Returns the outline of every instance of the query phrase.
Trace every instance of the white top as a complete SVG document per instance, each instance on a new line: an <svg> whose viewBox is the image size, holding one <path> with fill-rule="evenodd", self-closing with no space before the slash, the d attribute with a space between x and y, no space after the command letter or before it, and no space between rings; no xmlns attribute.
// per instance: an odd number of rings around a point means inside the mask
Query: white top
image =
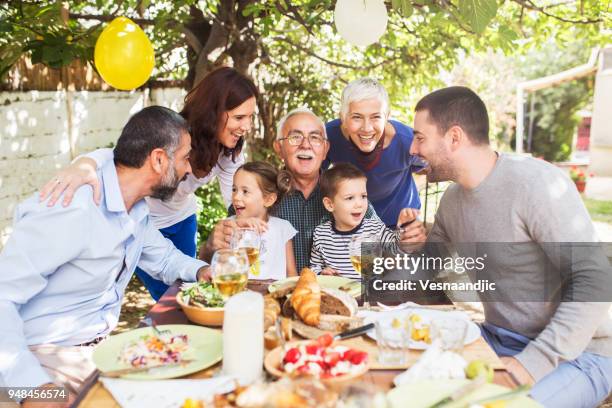
<svg viewBox="0 0 612 408"><path fill-rule="evenodd" d="M0 256L0 325L2 332L0 339L0 387L35 387L52 381L27 346L45 344L70 346L88 342L98 337L108 335L117 325L125 289L136 267L140 267L154 278L171 285L175 280L195 281L198 268L207 264L182 253L150 223L146 203L141 199L127 213L122 196L114 164L110 162L97 171L101 181L102 199L99 206L94 203L91 186L83 186L77 190L70 205L66 207L59 205L49 207L35 195L20 204L15 210L14 229Z"/></svg>
<svg viewBox="0 0 612 408"><path fill-rule="evenodd" d="M256 276L249 273L249 279L262 280L272 279L276 280L283 279L287 277L286 243L296 235L297 231L287 220L271 216L268 221L268 230L261 236L260 259L260 275ZM232 215L231 220L236 218Z"/></svg>
<svg viewBox="0 0 612 408"><path fill-rule="evenodd" d="M221 191L225 205L228 207L231 201L233 178L235 171L246 161L242 152L237 156L235 164L232 160L230 156L226 156L221 153L217 163L212 169L209 174L202 178L198 178L191 174L188 175L186 180L181 181L176 192L169 200L165 201L158 199L145 197L149 208L151 221L155 227L159 229L171 226L187 218L197 212L197 201L194 192L200 187L210 182L216 177L218 177ZM85 155L97 162L98 168L106 162L114 159L113 150L109 148L105 148L96 150Z"/></svg>

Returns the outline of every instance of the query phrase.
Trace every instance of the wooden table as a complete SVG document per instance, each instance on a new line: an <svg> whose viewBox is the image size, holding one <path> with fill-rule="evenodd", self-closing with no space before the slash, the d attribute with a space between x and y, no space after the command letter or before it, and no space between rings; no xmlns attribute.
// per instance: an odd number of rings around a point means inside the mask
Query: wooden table
<svg viewBox="0 0 612 408"><path fill-rule="evenodd" d="M177 284L171 286L159 301L147 314L157 325L168 324L192 324L185 315L175 299L179 289ZM120 408L112 396L98 380L99 373L97 369L87 380L73 407L86 408ZM404 370L370 370L364 377L364 381L369 382L386 391L393 387L392 379ZM520 383L501 365L496 366L494 378L494 383L511 388L517 387ZM209 378L221 368L221 362L214 366L185 377L193 379ZM267 293L268 282L249 282L249 289L263 293ZM477 342L473 343L473 347L479 347L491 351L484 339L480 338Z"/></svg>

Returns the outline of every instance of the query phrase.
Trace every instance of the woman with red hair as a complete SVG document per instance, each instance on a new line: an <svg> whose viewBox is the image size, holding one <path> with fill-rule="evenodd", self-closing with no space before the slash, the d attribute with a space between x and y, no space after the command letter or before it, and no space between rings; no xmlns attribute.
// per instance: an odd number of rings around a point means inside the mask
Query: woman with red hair
<svg viewBox="0 0 612 408"><path fill-rule="evenodd" d="M252 129L258 91L252 80L231 67L221 67L211 72L205 77L187 94L181 115L189 122L192 144L192 151L189 158L193 173L181 181L175 194L168 201L147 197L151 220L164 236L171 240L185 254L195 257L196 253L197 211L197 202L194 192L200 187L218 178L226 207L231 201L233 173L245 162L242 149L245 137ZM69 205L74 193L82 184L89 184L93 187L95 201L100 203L99 182L96 170L105 162L113 159L112 149L99 149L78 159L46 184L41 191L41 201L51 195L47 205L53 206L63 192L63 205ZM154 279L138 268L136 273L156 301L169 287L162 282Z"/></svg>

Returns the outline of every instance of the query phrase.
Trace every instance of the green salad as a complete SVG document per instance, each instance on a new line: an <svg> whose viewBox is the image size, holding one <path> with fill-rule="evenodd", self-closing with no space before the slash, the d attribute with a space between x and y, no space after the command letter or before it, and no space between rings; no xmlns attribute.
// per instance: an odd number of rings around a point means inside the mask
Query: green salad
<svg viewBox="0 0 612 408"><path fill-rule="evenodd" d="M181 288L181 296L184 303L192 306L204 308L220 307L224 307L224 299L218 290L214 287L212 283L206 282L195 282L197 283L184 284Z"/></svg>

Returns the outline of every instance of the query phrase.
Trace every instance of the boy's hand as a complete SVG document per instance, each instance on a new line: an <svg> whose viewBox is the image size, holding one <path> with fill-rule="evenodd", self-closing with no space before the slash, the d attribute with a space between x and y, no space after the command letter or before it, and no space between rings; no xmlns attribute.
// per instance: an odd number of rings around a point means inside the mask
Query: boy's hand
<svg viewBox="0 0 612 408"><path fill-rule="evenodd" d="M412 252L420 250L427 239L427 233L425 228L423 222L418 219L419 211L415 209L405 208L400 211L398 222L400 247L403 251ZM409 223L408 226L404 224ZM400 226L405 225L404 228Z"/></svg>
<svg viewBox="0 0 612 408"><path fill-rule="evenodd" d="M321 271L321 275L339 275L337 271L332 268L328 267L326 267Z"/></svg>
<svg viewBox="0 0 612 408"><path fill-rule="evenodd" d="M397 224L397 228L406 228L401 226L407 223L412 223L418 221L418 217L420 213L421 212L417 209L409 208L403 208L400 212L398 216Z"/></svg>

